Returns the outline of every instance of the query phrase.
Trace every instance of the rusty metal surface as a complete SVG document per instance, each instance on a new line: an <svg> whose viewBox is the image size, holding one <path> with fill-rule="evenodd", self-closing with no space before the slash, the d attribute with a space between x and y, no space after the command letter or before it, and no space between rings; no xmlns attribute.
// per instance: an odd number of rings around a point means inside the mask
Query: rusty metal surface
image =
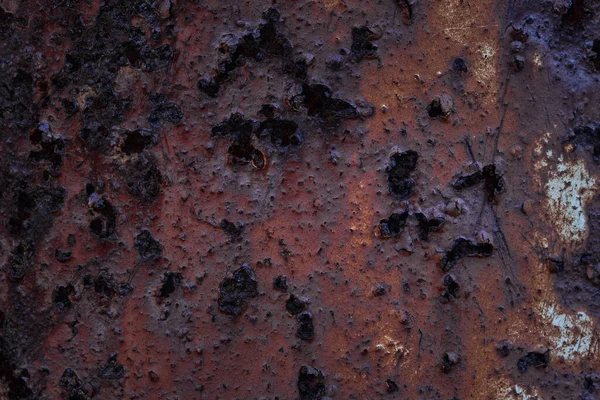
<svg viewBox="0 0 600 400"><path fill-rule="evenodd" d="M289 2L2 0L0 10L0 266L0 399L377 399L595 399L600 393L598 322L600 315L600 202L596 193L599 168L600 4L590 0L523 1L471 0L332 0Z"/></svg>

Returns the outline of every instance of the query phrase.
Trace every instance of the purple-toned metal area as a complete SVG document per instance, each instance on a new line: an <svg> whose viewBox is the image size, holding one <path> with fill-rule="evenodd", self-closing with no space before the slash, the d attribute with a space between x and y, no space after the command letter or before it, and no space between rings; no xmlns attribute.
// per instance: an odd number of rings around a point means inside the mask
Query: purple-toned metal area
<svg viewBox="0 0 600 400"><path fill-rule="evenodd" d="M600 3L589 0L439 0L195 1L164 0L0 0L0 399L463 399L593 399L600 396L599 323L600 313L600 94Z"/></svg>

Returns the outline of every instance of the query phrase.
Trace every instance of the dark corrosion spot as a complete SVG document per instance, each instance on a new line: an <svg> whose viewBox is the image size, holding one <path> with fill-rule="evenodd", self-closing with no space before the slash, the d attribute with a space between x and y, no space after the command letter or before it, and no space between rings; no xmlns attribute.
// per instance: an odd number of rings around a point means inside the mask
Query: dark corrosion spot
<svg viewBox="0 0 600 400"><path fill-rule="evenodd" d="M71 251L67 249L57 248L54 255L56 260L62 263L69 261L72 257L72 253Z"/></svg>
<svg viewBox="0 0 600 400"><path fill-rule="evenodd" d="M565 263L563 258L558 256L552 256L550 257L546 258L545 263L550 273L560 273L564 271L565 267Z"/></svg>
<svg viewBox="0 0 600 400"><path fill-rule="evenodd" d="M74 288L72 284L65 285L58 285L52 294L53 302L57 308L61 310L66 308L70 308L72 305L70 298L71 295L75 293Z"/></svg>
<svg viewBox="0 0 600 400"><path fill-rule="evenodd" d="M598 380L598 375L588 375L584 377L584 381L583 386L585 390L589 393L593 393L597 391L600 386L599 384L594 381L596 381L600 380L599 378ZM587 397L586 400L588 399Z"/></svg>
<svg viewBox="0 0 600 400"><path fill-rule="evenodd" d="M526 43L529 37L529 35L526 30L523 26L516 26L513 24L511 24L510 29L510 36L511 42L514 41L518 41L522 43ZM562 0L557 0L560 1Z"/></svg>
<svg viewBox="0 0 600 400"><path fill-rule="evenodd" d="M497 170L495 164L490 164L483 167L482 175L485 183L484 184L485 190L487 194L487 198L489 202L494 202L497 196L505 190L505 184L503 176L497 173Z"/></svg>
<svg viewBox="0 0 600 400"><path fill-rule="evenodd" d="M95 151L99 152L106 151L109 149L111 138L111 134L110 130L100 123L91 122L78 131L77 136L84 144L87 149L91 151Z"/></svg>
<svg viewBox="0 0 600 400"><path fill-rule="evenodd" d="M449 274L444 277L444 284L446 288L444 295L449 296L453 296L451 297L458 298L459 296L460 286L458 282L457 281L455 276L451 274Z"/></svg>
<svg viewBox="0 0 600 400"><path fill-rule="evenodd" d="M434 99L427 107L427 111L429 116L432 118L438 118L446 115L442 109L441 103L440 103L439 99Z"/></svg>
<svg viewBox="0 0 600 400"><path fill-rule="evenodd" d="M63 164L63 150L65 146L63 136L53 135L47 122L43 121L30 134L30 140L33 148L29 154L29 159L35 162L45 160L49 162L55 172L59 172Z"/></svg>
<svg viewBox="0 0 600 400"><path fill-rule="evenodd" d="M151 126L160 127L165 120L173 124L179 123L183 118L183 112L180 105L166 99L168 98L163 94L157 94L151 98L152 102L154 106L149 116L149 122Z"/></svg>
<svg viewBox="0 0 600 400"><path fill-rule="evenodd" d="M151 47L146 43L139 43L136 41L131 41L126 43L124 52L127 59L132 66L147 72L164 71L168 69L171 62L174 58L175 54L175 50L170 44L162 44L155 48Z"/></svg>
<svg viewBox="0 0 600 400"><path fill-rule="evenodd" d="M464 59L458 57L454 59L453 63L453 67L455 71L463 72L467 72L468 70L467 64L466 63Z"/></svg>
<svg viewBox="0 0 600 400"><path fill-rule="evenodd" d="M125 154L129 155L143 152L145 149L153 147L158 141L158 135L152 131L148 129L138 129L133 131L127 132L125 138L122 143L121 149Z"/></svg>
<svg viewBox="0 0 600 400"><path fill-rule="evenodd" d="M460 360L459 355L453 352L447 352L443 355L442 360L442 370L447 373L448 373L452 370L454 366L458 364Z"/></svg>
<svg viewBox="0 0 600 400"><path fill-rule="evenodd" d="M245 119L243 115L239 113L234 113L222 122L214 126L211 131L213 136L219 136L228 137L235 139L250 137L255 129L257 124L254 121Z"/></svg>
<svg viewBox="0 0 600 400"><path fill-rule="evenodd" d="M479 183L484 182L484 189L487 195L488 201L493 203L496 199L497 196L505 190L505 182L503 176L498 173L495 164L490 164L485 166L484 166L482 171L476 171L471 174L459 176L451 185L455 190L460 191L479 184Z"/></svg>
<svg viewBox="0 0 600 400"><path fill-rule="evenodd" d="M400 235L403 231L407 224L407 220L409 213L408 211L405 211L401 213L393 213L386 219L381 220L378 228L378 232L381 238L385 238L396 237Z"/></svg>
<svg viewBox="0 0 600 400"><path fill-rule="evenodd" d="M204 78L199 80L198 85L199 90L204 93L208 96L212 98L216 98L219 92L221 84L222 83L215 79L206 79Z"/></svg>
<svg viewBox="0 0 600 400"><path fill-rule="evenodd" d="M169 297L169 295L173 293L178 286L182 284L183 278L181 274L176 272L166 272L163 277L163 284L160 289L158 293L158 297Z"/></svg>
<svg viewBox="0 0 600 400"><path fill-rule="evenodd" d="M92 275L88 274L82 278L82 282L84 286L86 289L94 285L94 279Z"/></svg>
<svg viewBox="0 0 600 400"><path fill-rule="evenodd" d="M162 258L163 252L163 247L161 243L153 237L149 230L143 230L137 234L134 239L134 247L137 251L140 257L143 262L155 262Z"/></svg>
<svg viewBox="0 0 600 400"><path fill-rule="evenodd" d="M386 391L389 393L394 393L399 391L399 387L393 380L389 379L387 379L386 382Z"/></svg>
<svg viewBox="0 0 600 400"><path fill-rule="evenodd" d="M12 194L12 205L8 212L3 210L3 216L8 214L8 230L10 234L18 237L41 238L53 224L55 213L62 208L67 192L63 187L57 186L50 186L34 185L18 180L14 184L13 190L8 190L4 187L4 193L8 195ZM0 175L5 172L0 172Z"/></svg>
<svg viewBox="0 0 600 400"><path fill-rule="evenodd" d="M83 382L79 378L75 371L70 368L66 368L63 373L59 381L59 386L66 391L65 395L66 395L67 400L88 400L92 398L88 390L83 387Z"/></svg>
<svg viewBox="0 0 600 400"><path fill-rule="evenodd" d="M0 381L2 381L3 387L3 391L2 395L9 400L18 399L27 399L33 393L27 385L27 373L25 376L17 374L16 370L16 366L13 360L14 354L13 356L14 351L4 338L3 336L0 336ZM0 14L2 9L0 6Z"/></svg>
<svg viewBox="0 0 600 400"><path fill-rule="evenodd" d="M293 104L298 98L302 100L302 104L306 107L308 115L317 117L323 121L327 126L336 126L343 120L357 118L359 114L355 107L349 103L343 100L336 98L332 98L333 94L330 88L321 84L311 84L313 85L303 84L301 94L292 99Z"/></svg>
<svg viewBox="0 0 600 400"><path fill-rule="evenodd" d="M372 293L374 297L379 297L383 296L389 292L391 288L390 285L383 283L374 286L372 290Z"/></svg>
<svg viewBox="0 0 600 400"><path fill-rule="evenodd" d="M289 40L276 30L280 18L275 19L275 15L279 16L279 12L272 7L263 14L264 23L260 24L256 30L241 37L239 41L233 46L224 45L220 52L229 52L229 58L219 63L217 70L211 79L204 78L198 82L198 89L210 97L217 97L222 86L234 77L237 69L244 66L249 58L261 63L266 57L278 57L282 59L284 71L302 79L302 65L298 65L291 57L293 49Z"/></svg>
<svg viewBox="0 0 600 400"><path fill-rule="evenodd" d="M533 366L537 368L546 366L549 362L549 350L543 352L535 351L529 352L524 356L518 360L517 365L518 369L523 373L527 372L528 368Z"/></svg>
<svg viewBox="0 0 600 400"><path fill-rule="evenodd" d="M429 117L436 119L447 119L454 110L454 103L451 97L444 94L440 96L433 99L429 104L426 109Z"/></svg>
<svg viewBox="0 0 600 400"><path fill-rule="evenodd" d="M272 267L272 262L271 258L265 258L262 260L260 260L256 262L256 265L259 269L260 268L268 267L268 268Z"/></svg>
<svg viewBox="0 0 600 400"><path fill-rule="evenodd" d="M268 136L273 144L277 146L284 147L292 145L298 146L301 141L300 136L297 134L298 126L294 121L277 119L268 119L260 123L257 133L258 137Z"/></svg>
<svg viewBox="0 0 600 400"><path fill-rule="evenodd" d="M8 258L8 267L7 271L8 279L12 281L19 281L24 277L27 271L31 268L36 250L35 245L29 241L28 241L18 243Z"/></svg>
<svg viewBox="0 0 600 400"><path fill-rule="evenodd" d="M236 317L242 314L248 304L249 299L254 298L258 296L258 285L255 274L251 267L244 263L239 269L235 270L231 276L224 278L220 285L219 289L220 293L218 303L220 311L226 314Z"/></svg>
<svg viewBox="0 0 600 400"><path fill-rule="evenodd" d="M88 203L95 214L99 214L99 216L93 219L90 223L89 228L91 233L102 239L107 239L112 240L116 238L116 223L117 213L114 207L105 197L101 197L95 193L91 194L88 199Z"/></svg>
<svg viewBox="0 0 600 400"><path fill-rule="evenodd" d="M93 281L94 291L99 294L102 294L108 297L112 297L115 293L115 286L114 281L111 276L106 273L101 273Z"/></svg>
<svg viewBox="0 0 600 400"><path fill-rule="evenodd" d="M595 163L600 163L600 123L595 123L578 126L574 128L570 138L565 141L567 143L571 143L582 147L591 153Z"/></svg>
<svg viewBox="0 0 600 400"><path fill-rule="evenodd" d="M38 102L34 100L34 80L32 75L24 70L18 69L15 74L11 77L13 69L7 66L2 68L3 74L2 79L3 83L0 89L0 124L3 130L3 137L9 135L20 135L25 132L34 127L38 120ZM12 32L22 30L15 27L11 28L9 24L5 25L3 21L0 21L0 31L7 29ZM12 45L8 42L0 39L2 43L12 48ZM6 46L4 53L10 49Z"/></svg>
<svg viewBox="0 0 600 400"><path fill-rule="evenodd" d="M129 295L132 291L130 284L120 284L116 282L111 274L104 270L103 270L94 278L93 276L89 275L84 276L83 283L85 288L90 288L92 287L97 294L101 294L111 299L116 294L122 296Z"/></svg>
<svg viewBox="0 0 600 400"><path fill-rule="evenodd" d="M231 164L236 165L245 165L251 163L255 169L263 169L266 164L266 156L259 150L250 144L238 144L234 143L229 147L228 152L228 157Z"/></svg>
<svg viewBox="0 0 600 400"><path fill-rule="evenodd" d="M262 17L264 20L269 22L274 23L278 22L280 19L280 14L278 10L272 7L263 12Z"/></svg>
<svg viewBox="0 0 600 400"><path fill-rule="evenodd" d="M562 22L565 24L578 25L583 21L585 14L585 0L571 0L566 3L568 3L568 7L562 17Z"/></svg>
<svg viewBox="0 0 600 400"><path fill-rule="evenodd" d="M244 224L239 222L235 224L227 220L228 219L223 219L220 225L224 232L229 236L232 241L239 239L244 229Z"/></svg>
<svg viewBox="0 0 600 400"><path fill-rule="evenodd" d="M291 294L286 302L285 306L287 311L292 315L296 315L302 312L306 309L308 305L308 301L306 299L300 298L292 294Z"/></svg>
<svg viewBox="0 0 600 400"><path fill-rule="evenodd" d="M579 263L582 265L589 265L594 262L595 262L595 258L593 254L586 252L581 255L579 259Z"/></svg>
<svg viewBox="0 0 600 400"><path fill-rule="evenodd" d="M116 164L119 172L126 184L128 191L136 197L142 200L150 202L156 199L160 194L163 181L163 175L158 167L158 163L156 158L152 152L144 151L137 153L135 157L127 157L121 162Z"/></svg>
<svg viewBox="0 0 600 400"><path fill-rule="evenodd" d="M351 53L355 59L359 62L366 58L369 59L376 58L378 47L371 42L377 39L377 35L366 26L361 27L352 27L352 38Z"/></svg>
<svg viewBox="0 0 600 400"><path fill-rule="evenodd" d="M88 197L93 194L96 190L95 186L91 183L87 183L85 187L85 191L88 196Z"/></svg>
<svg viewBox="0 0 600 400"><path fill-rule="evenodd" d="M137 196L146 199L152 199L157 197L160 193L160 189L162 181L162 175L160 171L156 165L152 164L145 172L140 180L136 183L135 187L134 192Z"/></svg>
<svg viewBox="0 0 600 400"><path fill-rule="evenodd" d="M276 108L274 105L270 104L263 104L261 107L260 113L266 117L267 118L274 118L275 114Z"/></svg>
<svg viewBox="0 0 600 400"><path fill-rule="evenodd" d="M428 240L429 233L438 231L445 223L445 219L441 217L435 217L428 219L426 215L421 212L416 212L415 216L417 220L419 228L419 236L421 240Z"/></svg>
<svg viewBox="0 0 600 400"><path fill-rule="evenodd" d="M112 216L106 217L96 217L90 221L90 232L102 239L114 239L116 232L116 215L114 220Z"/></svg>
<svg viewBox="0 0 600 400"><path fill-rule="evenodd" d="M501 340L496 346L496 350L499 356L503 357L504 358L509 356L512 349L512 344L506 340Z"/></svg>
<svg viewBox="0 0 600 400"><path fill-rule="evenodd" d="M600 71L600 39L595 39L593 42L592 49L591 49L593 53L592 58L591 57L594 66L597 71Z"/></svg>
<svg viewBox="0 0 600 400"><path fill-rule="evenodd" d="M90 221L89 229L91 233L99 237L102 237L105 230L105 224L101 217L97 217Z"/></svg>
<svg viewBox="0 0 600 400"><path fill-rule="evenodd" d="M221 136L231 138L233 141L228 150L229 161L234 165L245 165L251 163L255 169L263 169L266 164L266 156L252 144L252 138L254 133L258 128L258 124L254 121L245 119L242 114L234 113L230 117L212 128L212 136Z"/></svg>
<svg viewBox="0 0 600 400"><path fill-rule="evenodd" d="M306 80L308 73L308 66L307 62L305 58L296 58L294 61L290 60L285 62L283 68L285 73L296 78L300 80Z"/></svg>
<svg viewBox="0 0 600 400"><path fill-rule="evenodd" d="M493 252L494 246L490 243L477 243L470 239L463 237L459 237L454 242L450 250L447 251L443 257L441 263L442 269L446 272L456 265L459 260L465 257L491 257Z"/></svg>
<svg viewBox="0 0 600 400"><path fill-rule="evenodd" d="M8 396L8 400L27 399L31 399L33 395L33 391L28 385L28 383L31 379L31 375L27 369L22 369L20 373L15 372L9 373L4 372L1 374L8 378L8 393L6 393ZM0 363L0 369L2 366ZM2 355L0 353L0 358Z"/></svg>
<svg viewBox="0 0 600 400"><path fill-rule="evenodd" d="M107 380L113 380L122 378L124 375L124 367L117 361L118 355L117 353L112 353L109 358L107 362L102 366L99 372L99 378Z"/></svg>
<svg viewBox="0 0 600 400"><path fill-rule="evenodd" d="M304 365L300 368L297 386L300 397L300 400L322 400L326 394L325 378L323 372L320 370L311 366Z"/></svg>
<svg viewBox="0 0 600 400"><path fill-rule="evenodd" d="M281 57L285 59L290 57L293 49L289 40L282 34L277 31L277 24L280 20L270 17L276 14L279 15L279 12L272 7L263 14L263 18L266 22L260 25L252 38L248 35L244 36L243 40L238 46L238 55L248 56L260 61L267 55L274 57Z"/></svg>
<svg viewBox="0 0 600 400"><path fill-rule="evenodd" d="M132 101L131 97L123 98L108 86L93 95L88 92L89 96L86 97L86 105L82 112L82 118L83 124L77 136L83 143L87 150L95 152L108 152L112 150L115 140L115 132L111 129L125 120L125 113L130 110Z"/></svg>
<svg viewBox="0 0 600 400"><path fill-rule="evenodd" d="M468 175L464 175L457 178L451 185L455 190L460 191L465 189L476 185L483 181L483 175L481 171L477 171Z"/></svg>
<svg viewBox="0 0 600 400"><path fill-rule="evenodd" d="M246 165L250 162L255 169L263 169L266 165L266 156L261 151L250 144L245 145L233 143L228 150L229 161L234 165Z"/></svg>
<svg viewBox="0 0 600 400"><path fill-rule="evenodd" d="M524 69L525 65L525 59L523 56L516 54L511 57L510 65L513 70L517 72L521 71Z"/></svg>
<svg viewBox="0 0 600 400"><path fill-rule="evenodd" d="M315 333L312 315L309 311L305 311L297 316L298 326L296 332L296 336L301 339L309 341L313 339Z"/></svg>
<svg viewBox="0 0 600 400"><path fill-rule="evenodd" d="M388 186L390 194L391 194L400 199L406 199L411 195L416 185L415 181L409 175L415 170L419 156L417 152L412 150L401 153L397 153L391 156L390 160L390 164L386 169L388 176Z"/></svg>
<svg viewBox="0 0 600 400"><path fill-rule="evenodd" d="M159 375L155 372L153 371L149 371L148 375L149 379L153 382L158 382L159 380Z"/></svg>
<svg viewBox="0 0 600 400"><path fill-rule="evenodd" d="M287 291L288 287L287 277L283 275L282 275L275 277L273 281L273 287L275 290L279 290L285 292Z"/></svg>

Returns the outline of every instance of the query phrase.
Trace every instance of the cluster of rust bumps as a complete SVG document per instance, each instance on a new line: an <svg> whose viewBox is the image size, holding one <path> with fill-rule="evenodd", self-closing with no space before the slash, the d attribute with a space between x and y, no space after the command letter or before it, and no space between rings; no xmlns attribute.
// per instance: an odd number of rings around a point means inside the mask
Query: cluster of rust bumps
<svg viewBox="0 0 600 400"><path fill-rule="evenodd" d="M67 55L63 68L47 82L37 83L45 93L51 88L64 119L77 119L81 126L74 140L52 131L51 124L40 116L42 105L33 97L35 77L27 54L0 71L0 124L8 144L0 164L2 222L12 244L3 270L8 280L12 303L0 309L0 379L9 399L38 398L41 390L32 379L33 371L21 367L19 361L39 337L32 333L49 330L49 322L32 307L33 295L20 287L35 270L37 247L66 205L67 190L57 183L69 147L80 145L91 162L101 157L114 160L112 164L131 196L143 202L153 202L159 195L165 179L150 149L159 143L161 128L179 124L184 118L183 108L164 93L149 93L145 127L132 130L116 128L132 110L134 100L117 96L113 87L120 68L125 66L148 72L160 72L168 69L177 52L170 44L154 46L147 42L145 34L131 24L132 15L141 14L154 25L151 36L169 35L174 24L167 24L167 32L160 32L156 9L146 2L131 3L109 0L103 3L94 26L87 28L80 22L67 28L67 35L76 45ZM278 29L281 17L275 8L264 11L262 21L255 30L241 37L237 43L224 51L229 56L196 84L201 97L217 98L236 77L236 72L248 61L260 62L267 58L280 60L282 73L299 84L297 94L285 100L286 111L271 104L262 105L262 120L249 119L240 113L234 113L212 127L211 136L229 141L227 156L231 165L248 166L260 171L267 166L269 156L261 147L266 141L278 148L294 149L301 146L305 135L297 120L310 117L329 129L336 129L344 120L368 118L375 111L365 112L351 102L337 97L328 85L309 83L309 60L294 57L294 46ZM75 199L87 207L88 232L98 241L110 242L118 239L118 210L107 198L107 182L92 177ZM259 284L250 265L244 264L223 278L219 286L218 309L235 319L244 313L250 302L259 295ZM65 369L58 383L66 399L79 400L102 397L98 381L122 379L126 371L114 352L85 382L71 367ZM412 219L416 222L419 240L427 241L431 233L443 229L445 219L408 208L394 211L378 225L376 233L381 240L400 237ZM386 171L389 194L402 201L413 196L419 153L407 149L391 155ZM107 299L132 294L131 279L119 281L108 270L99 268L92 274L86 266L80 266L73 279L81 282L83 288ZM458 192L480 186L491 204L504 189L504 180L493 163L459 176L450 186ZM380 35L367 26L353 27L350 52L331 58L327 65L333 71L338 70L346 60L358 62L379 57L376 42ZM459 236L441 258L440 267L446 273L464 257L491 257L494 247L490 244ZM309 300L291 293L282 307L297 321L296 337L310 342L316 337ZM149 230L140 229L133 238L137 261L132 273L163 258L164 247ZM297 383L298 396L303 400L321 399L328 395L324 373L317 368L307 365L300 367ZM0 8L0 39L2 48L14 53L22 44L27 21ZM73 281L56 286L52 293L53 307L59 310L71 309L79 295ZM432 100L423 112L432 118L446 119L454 110L451 98L441 96ZM166 271L156 295L165 299L183 284L183 275ZM78 238L70 234L65 247L54 250L56 262L67 263ZM530 353L519 361L520 370L547 363L548 354ZM412 23L414 0L397 0L402 20L407 25ZM460 286L452 274L444 278L446 300L458 297ZM24 158L9 145L24 133L28 135L30 150ZM223 220L220 226L233 241L243 234L243 226ZM598 135L598 128L585 127L577 130L572 142L583 142ZM273 282L273 290L288 292L287 276L281 275ZM446 353L442 363L445 372L458 362L457 354ZM454 69L465 72L468 68L464 60L456 58ZM387 379L388 392L399 391L398 384ZM514 69L522 70L522 57L515 56ZM158 381L157 373L148 375L153 382ZM600 154L594 141L594 158Z"/></svg>
<svg viewBox="0 0 600 400"><path fill-rule="evenodd" d="M0 88L0 121L8 146L1 164L0 182L4 193L0 198L6 232L14 244L2 268L11 284L9 296L13 301L0 311L0 379L9 399L38 398L44 387L19 361L49 327L49 321L35 314L33 294L26 292L27 279L35 273L37 246L65 208L68 192L57 181L71 146L79 146L93 165L100 158L118 173L130 195L142 202L153 202L159 195L165 179L151 150L159 142L161 128L180 124L184 115L181 105L171 101L166 93L148 93L146 126L131 130L119 127L134 107L133 98L117 96L114 87L118 72L124 66L147 72L165 72L177 54L171 44L151 45L143 32L131 23L132 16L141 15L153 25L152 40L172 35L173 23L167 22L167 32L161 32L160 10L146 1L135 3L107 1L101 5L95 24L87 28L80 22L67 28L67 36L76 45L67 54L62 68L48 81L38 82L25 55L2 71L4 80ZM294 59L292 44L276 29L280 19L278 11L272 8L263 13L263 21L256 30L242 37L229 53L229 57L210 78L198 81L198 90L205 96L216 98L246 60L260 61L267 57L281 59L283 73L302 83L300 92L289 100L290 108L319 120L327 127L337 127L343 120L363 117L354 105L336 97L327 85L307 83L308 66L306 59ZM267 165L267 156L254 145L255 139L268 141L277 147L299 147L304 137L294 120L277 117L274 105L266 104L262 107L263 121L250 120L239 114L233 114L212 129L213 136L231 140L227 158L234 165L250 164L259 171ZM127 296L136 289L129 284L134 274L144 267L162 261L164 247L146 228L134 235L133 246L137 253L137 262L129 279L120 282L96 260L78 266L73 280L56 286L52 292L53 307L60 311L71 309L81 296L76 287L95 292L106 303L116 296ZM118 241L119 213L107 194L113 184L92 176L74 199L87 208L87 230L97 241L110 243ZM120 380L126 373L117 353L113 354L84 381L73 368L66 368L58 384L66 399L79 400L101 397L102 380ZM223 279L219 287L218 309L233 318L239 317L259 292L255 272L245 263ZM61 117L81 124L74 139L67 138L52 130L52 119L44 120L40 111L49 104L39 104L34 97L34 84L42 86L42 92L51 93ZM20 18L0 7L0 38L7 53L20 54L17 50L27 38L27 20ZM315 334L308 300L291 294L284 307L297 319L297 338L311 341ZM299 370L298 391L302 399L321 399L326 394L323 372L305 365ZM375 56L377 48L371 42L374 33L363 27L353 29L352 58L358 61ZM184 282L181 273L167 272L162 275L162 285L156 294L159 298L167 298ZM53 255L58 263L70 262L78 238L71 233L64 247L56 248ZM24 159L10 144L24 133L28 133L30 150ZM223 219L220 227L234 240L240 237L243 228ZM275 290L288 291L287 278L281 275L274 283ZM71 324L73 335L77 335L77 320ZM158 382L158 374L150 372L149 379Z"/></svg>
<svg viewBox="0 0 600 400"><path fill-rule="evenodd" d="M67 54L64 67L44 85L51 86L66 118L78 118L82 122L76 138L91 159L101 156L115 158L114 167L124 181L130 194L142 201L153 201L159 195L164 178L150 149L157 144L162 126L181 123L184 114L181 106L162 93L150 94L146 127L133 130L115 128L132 109L132 99L116 96L113 86L119 67L130 66L148 72L165 71L176 54L169 43L154 47L147 43L144 35L129 23L132 13L140 13L153 21L156 11L140 2L133 11L123 3L108 1L101 8L95 27L103 27L103 32L74 25L69 31L77 46ZM1 198L6 228L15 243L4 269L10 281L20 283L34 268L37 244L55 221L55 217L65 206L67 191L54 179L60 174L67 148L77 144L53 131L49 123L39 118L40 107L33 99L33 76L27 69L17 67L0 89L2 126L5 135L16 136L28 131L31 149L27 159L20 159L9 152L2 162L0 178L5 193L14 195ZM219 64L215 72L197 83L202 96L217 98L247 60L281 59L283 73L301 83L298 94L286 100L290 113L303 113L333 130L345 120L369 117L350 102L336 97L328 85L308 83L308 64L305 58L294 58L293 46L278 30L280 14L272 7L263 14L263 21L256 30L245 35L229 51L228 59ZM285 119L273 104L264 104L261 113L265 118L256 122L236 112L212 128L212 136L229 140L228 159L232 165L250 165L259 171L267 165L267 155L255 145L265 140L282 149L302 146L303 134L294 118ZM37 397L35 385L30 382L31 372L17 367L19 352L32 345L25 339L10 334L25 323L45 330L46 324L25 319L14 323L0 335L0 376L8 388L8 399ZM89 208L88 228L91 235L102 241L115 241L118 237L118 211L106 196L106 183L99 179L86 184L77 198ZM239 317L259 292L255 273L247 263L221 280L217 308L233 318ZM391 155L387 173L390 194L400 199L408 199L415 188L414 174L419 156L414 150ZM392 213L378 228L381 238L398 237L402 232L410 215L417 220L422 241L445 224L443 218L427 217L423 212ZM378 57L375 43L379 36L366 26L352 28L351 52L329 60L328 68L338 70L346 58L355 62ZM119 282L104 268L95 274L79 273L83 287L107 298L126 296L134 290L127 281ZM290 294L284 308L297 319L296 337L309 341L316 337L308 299ZM299 372L297 387L301 399L321 399L326 395L325 376L318 368L303 366ZM133 273L141 267L161 261L164 247L144 228L134 236L134 247L139 257ZM59 383L67 399L89 399L97 393L99 385L94 380L82 381L74 370L66 368ZM503 185L492 165L458 180L452 185L459 191L484 182L491 202ZM443 268L448 271L461 257L476 255L490 256L492 249L460 237L444 257ZM27 23L0 8L0 38L15 47L21 38L13 31ZM73 281L56 286L52 294L53 305L60 310L70 309L77 294ZM96 372L99 380L121 379L125 372L115 352ZM157 297L168 297L184 280L180 273L166 272ZM62 263L70 261L77 238L70 234L66 248L56 248L55 259ZM432 118L445 117L450 111L443 99L435 99L426 109ZM223 219L220 227L234 240L241 235L243 228ZM12 288L17 310L27 314L28 295ZM399 1L404 23L411 24L413 1ZM273 283L274 289L288 292L287 276L279 276ZM0 311L0 322L8 327L4 312ZM388 389L399 390L394 381L388 381ZM42 176L36 176L38 165L42 170ZM159 377L154 373L149 379L156 381Z"/></svg>

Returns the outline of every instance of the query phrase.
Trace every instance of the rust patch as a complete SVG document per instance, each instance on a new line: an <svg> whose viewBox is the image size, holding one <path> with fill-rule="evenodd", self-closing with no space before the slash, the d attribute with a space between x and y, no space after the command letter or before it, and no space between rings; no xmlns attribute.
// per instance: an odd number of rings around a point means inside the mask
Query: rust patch
<svg viewBox="0 0 600 400"><path fill-rule="evenodd" d="M388 0L373 5L359 0L236 4L211 1L50 1L8 0L0 2L0 289L0 399L206 398L339 399L391 398L462 399L594 398L600 389L598 288L600 284L598 161L600 4L585 0L544 2Z"/></svg>

